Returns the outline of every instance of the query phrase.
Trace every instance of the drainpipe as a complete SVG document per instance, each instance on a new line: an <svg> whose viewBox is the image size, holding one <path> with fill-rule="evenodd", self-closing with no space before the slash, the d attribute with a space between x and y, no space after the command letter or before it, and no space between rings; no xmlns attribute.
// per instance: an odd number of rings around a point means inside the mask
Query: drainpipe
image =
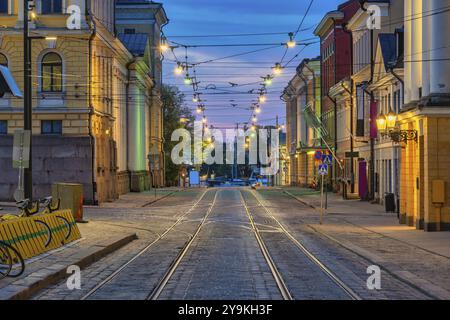
<svg viewBox="0 0 450 320"><path fill-rule="evenodd" d="M301 78L304 83L305 87L305 97L306 105L308 102L309 95L308 84L307 80L304 76L303 71L303 67L302 69L299 74L297 71L298 76ZM305 184L307 187L308 183L308 158L306 155L305 160L306 158L305 165ZM300 135L301 137L301 133L300 131ZM304 66L300 66L302 67Z"/></svg>
<svg viewBox="0 0 450 320"><path fill-rule="evenodd" d="M333 104L334 118L333 116L334 128L334 151L336 155L338 150L337 139L337 101L331 97L329 93L327 93L328 100L329 98ZM334 178L334 187L336 187L337 183L336 184L337 178L337 163L335 163L334 167L330 168L335 171L333 172ZM345 200L346 196L346 195L344 191L344 188L342 188L342 195ZM337 159L335 159L335 162L340 161Z"/></svg>
<svg viewBox="0 0 450 320"><path fill-rule="evenodd" d="M93 134L92 125L92 117L94 112L94 108L92 102L92 75L93 71L92 66L92 43L96 35L97 30L95 21L91 12L90 8L86 8L86 12L91 22L91 27L92 29L88 44L89 48L88 62L89 66L89 73L88 77L89 83L88 89L89 109L89 128L88 126L89 134L88 132L91 145L92 158L91 162L92 174L91 181L92 179L92 201L94 205L98 205L98 202L96 198L97 189L96 174L96 159L95 138Z"/></svg>
<svg viewBox="0 0 450 320"><path fill-rule="evenodd" d="M370 140L370 163L369 167L370 181L370 186L369 199L374 202L375 198L375 139L371 137ZM374 44L373 46L374 38L374 29L370 29L370 42L371 64L371 75L368 84L369 85L373 83L375 63L374 58ZM365 7L366 0L360 0L360 8L365 12L369 11ZM364 91L370 96L370 100L371 104L374 103L374 98L373 91L368 92L365 88Z"/></svg>
<svg viewBox="0 0 450 320"><path fill-rule="evenodd" d="M131 190L132 185L131 176L131 172L129 166L129 153L130 137L128 129L129 129L129 93L131 74L129 67L134 63L135 63L136 59L134 58L126 64L127 74L126 93L125 91L126 109L125 107L126 115L126 119L127 129L126 133L127 137L126 154L126 162L129 179L129 190Z"/></svg>
<svg viewBox="0 0 450 320"><path fill-rule="evenodd" d="M353 61L354 57L353 52L353 35L351 31L347 27L347 23L342 24L343 31L349 35L350 37L351 48L350 49L350 61L351 59L350 66L350 83L351 89L349 90L343 86L344 89L349 93L350 97L350 143L351 153L355 152L354 151L354 108L353 93L353 89L354 85L352 77L354 69L353 66ZM353 194L355 191L355 176L354 159L352 155L350 164L351 178L351 193Z"/></svg>

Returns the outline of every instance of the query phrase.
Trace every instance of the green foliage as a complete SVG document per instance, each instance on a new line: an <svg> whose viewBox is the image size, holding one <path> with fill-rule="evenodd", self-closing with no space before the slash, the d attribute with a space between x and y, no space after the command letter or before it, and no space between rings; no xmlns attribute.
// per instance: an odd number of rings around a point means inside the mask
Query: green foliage
<svg viewBox="0 0 450 320"><path fill-rule="evenodd" d="M171 153L174 146L178 143L177 141L173 142L171 140L172 133L177 129L181 128L185 128L193 133L193 126L195 118L191 111L185 104L185 96L179 91L177 87L163 85L162 90L162 96L164 120L164 146L166 165L166 183L171 186L178 184L178 174L181 166L173 163L171 159ZM187 119L189 123L180 123L181 118Z"/></svg>

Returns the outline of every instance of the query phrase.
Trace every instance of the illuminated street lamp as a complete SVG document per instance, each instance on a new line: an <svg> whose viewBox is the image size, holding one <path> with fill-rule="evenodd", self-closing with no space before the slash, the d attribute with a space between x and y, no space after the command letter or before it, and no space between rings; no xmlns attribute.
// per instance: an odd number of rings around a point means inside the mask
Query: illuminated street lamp
<svg viewBox="0 0 450 320"><path fill-rule="evenodd" d="M398 127L397 122L397 114L391 110L390 110L388 114L384 115L383 113L379 115L376 120L377 128L380 133L382 137L389 137L393 141L397 143L403 142L407 143L409 141L418 141L418 135L417 130L402 130Z"/></svg>

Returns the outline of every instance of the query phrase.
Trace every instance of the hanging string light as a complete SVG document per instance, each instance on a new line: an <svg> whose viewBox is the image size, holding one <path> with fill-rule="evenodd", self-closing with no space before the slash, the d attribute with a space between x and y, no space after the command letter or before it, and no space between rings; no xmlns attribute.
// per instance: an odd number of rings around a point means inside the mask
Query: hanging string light
<svg viewBox="0 0 450 320"><path fill-rule="evenodd" d="M282 74L284 69L280 63L276 63L274 67L272 68L273 72L273 74L277 76Z"/></svg>
<svg viewBox="0 0 450 320"><path fill-rule="evenodd" d="M296 47L296 43L297 44L294 38L294 33L291 32L288 34L290 39L286 44L286 45L288 48L292 48Z"/></svg>
<svg viewBox="0 0 450 320"><path fill-rule="evenodd" d="M259 98L259 103L264 104L262 103L266 103L267 99L266 95L262 92L261 91Z"/></svg>
<svg viewBox="0 0 450 320"><path fill-rule="evenodd" d="M167 41L167 39L164 35L163 37L161 37L160 47L159 47L161 52L166 52L170 47Z"/></svg>
<svg viewBox="0 0 450 320"><path fill-rule="evenodd" d="M260 114L261 113L261 109L259 105L258 104L255 108L255 112L256 114Z"/></svg>
<svg viewBox="0 0 450 320"><path fill-rule="evenodd" d="M181 62L177 62L177 66L175 67L174 72L177 75L182 75L184 71L184 67Z"/></svg>
<svg viewBox="0 0 450 320"><path fill-rule="evenodd" d="M274 78L270 75L265 76L267 77L263 77L264 83L264 85L269 86L271 86L273 82L272 79Z"/></svg>
<svg viewBox="0 0 450 320"><path fill-rule="evenodd" d="M192 99L193 102L195 103L199 102L199 97L197 93L195 93Z"/></svg>
<svg viewBox="0 0 450 320"><path fill-rule="evenodd" d="M258 120L257 116L255 115L254 114L252 119L253 123L256 123Z"/></svg>
<svg viewBox="0 0 450 320"><path fill-rule="evenodd" d="M184 84L189 85L193 84L192 83L192 79L189 75L188 73L187 73L184 79Z"/></svg>
<svg viewBox="0 0 450 320"><path fill-rule="evenodd" d="M203 124L207 124L207 120L206 116L203 116L202 121Z"/></svg>

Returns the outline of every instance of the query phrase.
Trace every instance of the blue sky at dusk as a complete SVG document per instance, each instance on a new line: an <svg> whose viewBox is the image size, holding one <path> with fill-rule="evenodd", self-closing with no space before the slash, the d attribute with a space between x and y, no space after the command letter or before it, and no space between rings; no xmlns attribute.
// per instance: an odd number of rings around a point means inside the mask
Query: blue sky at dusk
<svg viewBox="0 0 450 320"><path fill-rule="evenodd" d="M189 48L187 54L189 64L267 48L286 42L288 38L287 33L296 31L309 4L310 0L231 0L227 1L209 0L162 0L170 22L164 29L164 33L168 36L169 40L188 45L201 44L242 44L246 46L236 47ZM271 67L282 59L285 49L282 45L277 47L246 55L234 57L200 65L195 69L200 88L215 86L216 90L201 90L209 123L217 127L232 127L237 122L248 122L252 112L247 110L258 97L256 89L260 88L260 77L271 73ZM262 111L259 124L267 125L275 123L275 117L279 115L281 124L285 122L285 105L279 98L283 89L295 73L295 68L303 58L319 56L319 47L317 43L304 48L300 46L289 50L283 61L283 65L294 58L282 75L274 79L272 87L268 87L268 103L261 105ZM297 37L297 41L316 42L312 33L314 28L326 12L333 10L343 1L316 0L307 16ZM183 77L174 76L175 58L184 61L186 56L184 48L177 48L174 56L170 53L165 54L164 83L178 86L182 92L186 94L186 101L195 112L196 103L191 102L193 88L183 84ZM189 38L184 36L206 35L253 34L256 33L283 33L274 35L227 37L218 36ZM239 84L239 87L232 87L229 82ZM248 94L252 89L256 90L254 94ZM247 46L249 44L258 44L258 46ZM191 69L190 76L194 75Z"/></svg>

